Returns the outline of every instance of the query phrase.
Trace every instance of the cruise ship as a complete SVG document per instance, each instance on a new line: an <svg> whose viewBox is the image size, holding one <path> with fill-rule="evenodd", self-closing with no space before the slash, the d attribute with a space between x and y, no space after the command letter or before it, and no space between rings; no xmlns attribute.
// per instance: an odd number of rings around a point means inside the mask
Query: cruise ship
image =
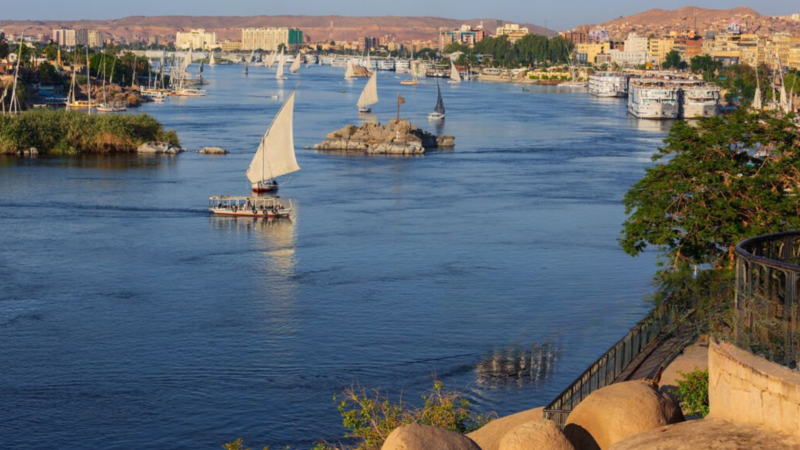
<svg viewBox="0 0 800 450"><path fill-rule="evenodd" d="M609 72L603 72L590 75L589 79L588 90L591 95L598 97L626 97L628 94L628 76L621 74Z"/></svg>
<svg viewBox="0 0 800 450"><path fill-rule="evenodd" d="M682 87L682 117L689 119L696 118L713 117L718 115L721 96L720 87L706 83L701 83Z"/></svg>
<svg viewBox="0 0 800 450"><path fill-rule="evenodd" d="M679 87L659 80L638 80L630 82L628 97L628 112L635 117L643 119L677 119L679 115Z"/></svg>
<svg viewBox="0 0 800 450"><path fill-rule="evenodd" d="M396 59L394 63L396 73L410 73L411 67L410 61L409 60L401 59Z"/></svg>

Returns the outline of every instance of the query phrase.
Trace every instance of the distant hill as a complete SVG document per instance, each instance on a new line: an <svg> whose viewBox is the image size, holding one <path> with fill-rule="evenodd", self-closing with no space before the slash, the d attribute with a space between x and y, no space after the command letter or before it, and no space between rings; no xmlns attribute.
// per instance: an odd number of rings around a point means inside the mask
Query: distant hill
<svg viewBox="0 0 800 450"><path fill-rule="evenodd" d="M61 28L79 28L96 29L117 37L134 38L146 38L153 35L164 36L174 36L175 32L200 28L216 32L219 40L229 39L238 41L241 37L241 29L252 27L298 27L315 41L327 40L331 34L334 40L350 40L366 36L381 37L387 35L394 35L400 40L423 39L436 39L439 27L455 28L465 23L475 26L483 23L489 33L493 35L498 24L509 22L496 19L473 19L465 20L431 17L411 17L389 16L365 17L339 16L132 16L114 20L46 21L8 21L0 20L0 28L9 33L18 33L27 28L26 34L50 34L52 29ZM528 27L532 33L553 36L555 31L531 24L521 24Z"/></svg>
<svg viewBox="0 0 800 450"><path fill-rule="evenodd" d="M733 21L739 21L745 28L747 32L760 33L785 32L800 33L800 22L772 16L764 16L751 8L743 7L722 10L701 8L692 6L688 6L675 10L653 9L629 16L621 17L595 26L608 30L614 38L623 38L630 32L636 32L641 35L654 34L658 36L673 31L691 30L696 28L699 32L712 31L722 31Z"/></svg>

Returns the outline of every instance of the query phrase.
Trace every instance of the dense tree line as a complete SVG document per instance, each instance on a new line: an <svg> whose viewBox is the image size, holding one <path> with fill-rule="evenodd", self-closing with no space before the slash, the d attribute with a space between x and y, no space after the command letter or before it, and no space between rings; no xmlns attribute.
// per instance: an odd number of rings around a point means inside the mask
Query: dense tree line
<svg viewBox="0 0 800 450"><path fill-rule="evenodd" d="M478 63L477 55L490 55L493 60L492 66L501 67L523 67L563 63L568 61L573 48L573 44L559 36L552 38L539 35L529 34L512 44L507 36L489 37L475 44L473 48L457 43L449 44L445 49L445 53L461 52L465 54L459 62L466 63L471 56L473 65Z"/></svg>

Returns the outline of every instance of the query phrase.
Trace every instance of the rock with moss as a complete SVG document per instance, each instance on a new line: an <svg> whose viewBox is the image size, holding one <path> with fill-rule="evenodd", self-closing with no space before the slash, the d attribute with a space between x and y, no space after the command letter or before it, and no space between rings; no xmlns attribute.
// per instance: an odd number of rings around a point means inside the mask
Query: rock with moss
<svg viewBox="0 0 800 450"><path fill-rule="evenodd" d="M351 152L371 154L410 155L416 155L423 154L428 150L440 148L454 148L456 139L452 136L437 136L418 127L405 120L392 120L384 126L378 123L367 123L359 127L349 125L327 135L326 140L314 146L316 150Z"/></svg>
<svg viewBox="0 0 800 450"><path fill-rule="evenodd" d="M211 155L224 155L229 153L228 151L222 148L218 147L205 147L197 151L198 154Z"/></svg>
<svg viewBox="0 0 800 450"><path fill-rule="evenodd" d="M172 155L181 153L185 151L183 148L174 145L168 142L149 142L140 145L137 149L136 152L140 154L165 154Z"/></svg>

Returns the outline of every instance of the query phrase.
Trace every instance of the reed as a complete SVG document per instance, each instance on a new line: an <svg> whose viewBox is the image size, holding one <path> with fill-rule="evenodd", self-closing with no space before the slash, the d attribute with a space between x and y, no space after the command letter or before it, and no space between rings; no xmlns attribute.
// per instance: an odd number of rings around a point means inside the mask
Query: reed
<svg viewBox="0 0 800 450"><path fill-rule="evenodd" d="M167 130L154 118L146 114L131 115L125 114L119 115L87 114L83 112L48 110L28 110L20 114L0 116L0 153L15 153L36 147L40 154L61 155L89 153L116 153L133 152L143 143L157 141L168 142L179 147L178 135L172 130Z"/></svg>

